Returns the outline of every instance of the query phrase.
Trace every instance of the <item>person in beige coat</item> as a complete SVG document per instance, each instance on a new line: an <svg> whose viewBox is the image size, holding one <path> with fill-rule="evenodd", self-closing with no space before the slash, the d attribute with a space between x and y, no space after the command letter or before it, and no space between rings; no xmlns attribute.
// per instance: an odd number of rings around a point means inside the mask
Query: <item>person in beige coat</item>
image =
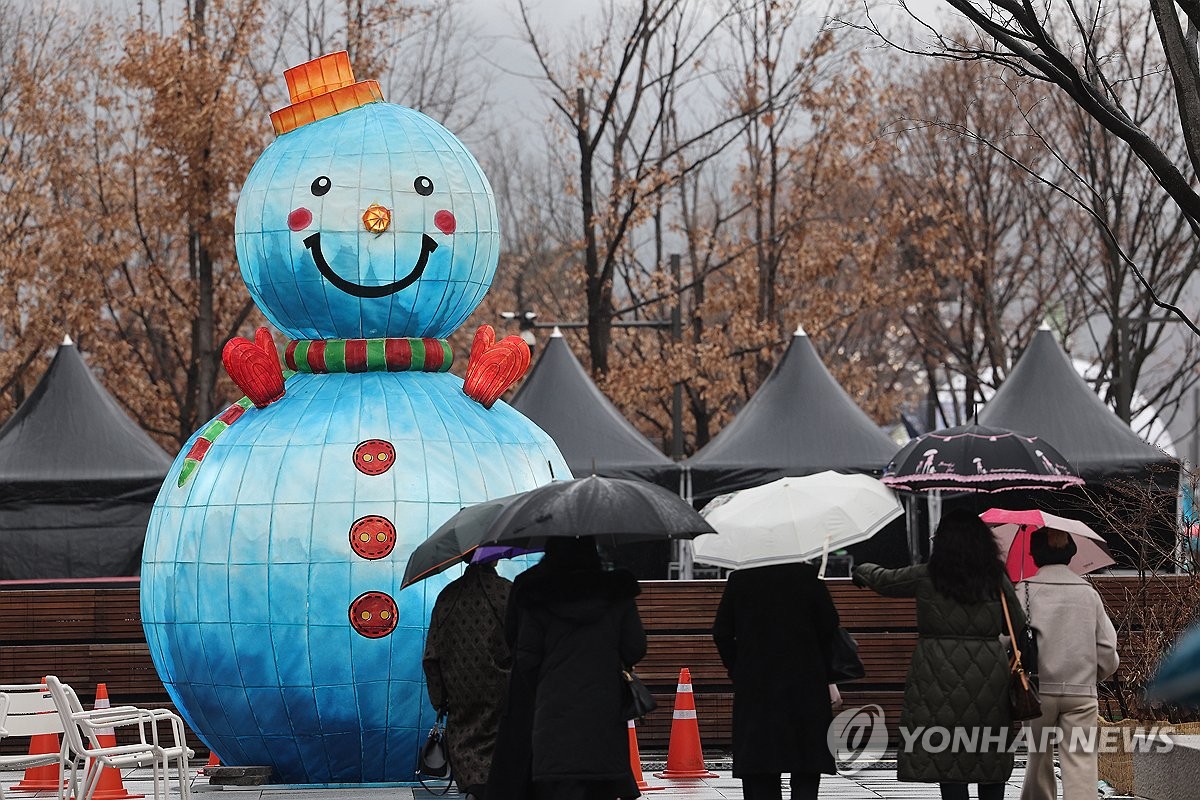
<svg viewBox="0 0 1200 800"><path fill-rule="evenodd" d="M1096 684L1112 676L1118 665L1115 629L1096 590L1067 566L1076 551L1075 544L1065 532L1040 530L1031 534L1030 551L1038 572L1018 587L1017 593L1024 603L1029 622L1038 635L1038 671L1042 715L1029 723L1029 755L1021 800L1053 800L1057 797L1053 764L1055 729L1061 732L1062 740L1057 744L1063 787L1063 800L1096 800L1098 773L1096 748L1098 707Z"/></svg>

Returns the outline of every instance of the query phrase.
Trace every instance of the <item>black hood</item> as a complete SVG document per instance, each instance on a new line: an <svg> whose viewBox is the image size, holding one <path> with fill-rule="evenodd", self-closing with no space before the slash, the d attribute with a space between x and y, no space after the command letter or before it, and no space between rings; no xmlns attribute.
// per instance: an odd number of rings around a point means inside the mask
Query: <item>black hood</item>
<svg viewBox="0 0 1200 800"><path fill-rule="evenodd" d="M514 594L519 607L533 611L542 611L559 618L582 623L590 622L600 618L610 609L635 597L641 592L634 574L625 570L603 571L591 569L562 571L545 569L540 564L519 577L514 585Z"/></svg>

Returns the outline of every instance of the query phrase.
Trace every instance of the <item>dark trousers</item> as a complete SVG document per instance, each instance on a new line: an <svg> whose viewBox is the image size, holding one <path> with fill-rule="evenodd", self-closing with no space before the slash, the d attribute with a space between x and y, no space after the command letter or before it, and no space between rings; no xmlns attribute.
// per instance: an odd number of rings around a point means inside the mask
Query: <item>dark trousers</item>
<svg viewBox="0 0 1200 800"><path fill-rule="evenodd" d="M968 784L960 783L941 783L939 786L942 800L969 800ZM978 784L978 800L1003 800L1005 785L1001 783L993 783L991 784Z"/></svg>
<svg viewBox="0 0 1200 800"><path fill-rule="evenodd" d="M769 774L742 776L744 800L782 800L781 774ZM820 774L791 774L791 800L817 800L820 781Z"/></svg>

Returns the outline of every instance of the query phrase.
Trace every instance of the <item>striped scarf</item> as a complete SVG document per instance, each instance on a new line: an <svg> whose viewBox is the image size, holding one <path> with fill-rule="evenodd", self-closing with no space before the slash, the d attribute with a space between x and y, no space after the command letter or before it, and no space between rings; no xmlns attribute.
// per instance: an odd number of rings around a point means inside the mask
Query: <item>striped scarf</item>
<svg viewBox="0 0 1200 800"><path fill-rule="evenodd" d="M365 339L290 340L284 354L285 369L307 373L357 373L373 371L407 371L444 372L450 369L453 359L453 352L446 339L430 338L377 338Z"/></svg>
<svg viewBox="0 0 1200 800"><path fill-rule="evenodd" d="M285 381L297 373L357 373L373 371L397 372L402 371L444 372L450 369L454 354L447 340L434 338L380 338L364 339L290 340L284 353ZM243 397L226 409L204 428L187 453L176 484L181 488L199 467L212 443L252 407L249 397Z"/></svg>

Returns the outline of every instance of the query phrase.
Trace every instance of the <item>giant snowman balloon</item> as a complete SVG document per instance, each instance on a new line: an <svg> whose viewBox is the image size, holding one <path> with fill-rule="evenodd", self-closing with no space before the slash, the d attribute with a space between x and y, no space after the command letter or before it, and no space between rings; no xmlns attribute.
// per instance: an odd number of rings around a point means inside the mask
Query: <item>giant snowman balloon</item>
<svg viewBox="0 0 1200 800"><path fill-rule="evenodd" d="M435 596L448 579L439 576L400 591L405 563L413 548L460 507L570 476L560 453L545 432L495 397L528 365L528 349L513 337L494 343L487 326L476 335L465 382L447 372L453 354L444 339L467 318L488 288L497 264L498 222L490 187L478 164L454 135L419 112L384 102L376 81L355 82L343 52L286 71L292 105L271 115L277 135L248 176L236 212L236 243L243 276L258 307L290 339L280 357L266 328L253 341L233 340L222 353L227 369L247 395L194 435L176 460L152 511L142 564L141 611L153 662L188 725L228 764L271 765L280 781L292 783L376 782L411 780L419 741L432 721L420 667L425 629Z"/></svg>

